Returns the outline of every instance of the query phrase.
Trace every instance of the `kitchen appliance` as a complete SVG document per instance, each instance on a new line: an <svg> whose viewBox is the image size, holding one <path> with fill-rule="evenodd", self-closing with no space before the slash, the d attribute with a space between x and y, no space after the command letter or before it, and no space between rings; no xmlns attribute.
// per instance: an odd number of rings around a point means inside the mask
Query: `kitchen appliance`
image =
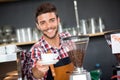
<svg viewBox="0 0 120 80"><path fill-rule="evenodd" d="M111 76L112 80L120 80L120 78L117 77L120 77L120 53L113 53L112 45L113 45L111 40L112 38L111 39L112 36L110 35L116 34L120 34L120 31L115 31L111 32L105 33L105 38L108 44L112 50L112 54L116 57L117 63L114 67L113 65L113 74L112 78ZM119 39L119 37L117 38L116 36L116 39ZM120 43L118 44L116 45L119 45Z"/></svg>
<svg viewBox="0 0 120 80"><path fill-rule="evenodd" d="M63 44L64 42L63 46L65 46L64 49L66 49L70 58L70 59L73 63L75 67L75 68L71 75L70 76L70 80L91 80L89 73L89 72L86 71L83 67L83 62L85 55L87 47L89 40L89 36L85 36L81 35L82 36L73 36L65 38L63 38Z"/></svg>

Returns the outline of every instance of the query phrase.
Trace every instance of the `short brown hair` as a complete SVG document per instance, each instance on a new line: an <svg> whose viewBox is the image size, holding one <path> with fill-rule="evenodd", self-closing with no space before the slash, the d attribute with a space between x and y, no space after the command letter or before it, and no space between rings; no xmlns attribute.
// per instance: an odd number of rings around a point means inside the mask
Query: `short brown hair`
<svg viewBox="0 0 120 80"><path fill-rule="evenodd" d="M35 17L36 19L36 23L37 21L37 17L42 14L50 12L55 12L55 13L58 18L57 10L55 6L52 4L47 2L42 4L41 4L37 9Z"/></svg>

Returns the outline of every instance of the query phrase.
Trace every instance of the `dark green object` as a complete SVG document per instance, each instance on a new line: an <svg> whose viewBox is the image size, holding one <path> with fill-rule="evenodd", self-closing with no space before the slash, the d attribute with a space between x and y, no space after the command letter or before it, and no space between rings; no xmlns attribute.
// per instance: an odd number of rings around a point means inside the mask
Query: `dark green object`
<svg viewBox="0 0 120 80"><path fill-rule="evenodd" d="M100 80L101 71L99 70L94 70L90 72L91 78L91 80Z"/></svg>

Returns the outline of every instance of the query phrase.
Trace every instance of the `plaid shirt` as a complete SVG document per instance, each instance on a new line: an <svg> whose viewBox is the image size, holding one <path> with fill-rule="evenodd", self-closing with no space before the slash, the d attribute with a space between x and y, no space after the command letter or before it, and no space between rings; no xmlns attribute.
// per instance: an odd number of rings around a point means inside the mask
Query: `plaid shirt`
<svg viewBox="0 0 120 80"><path fill-rule="evenodd" d="M31 72L32 67L34 67L36 62L41 58L41 53L47 53L49 49L52 53L56 54L60 54L59 55L58 59L62 59L63 58L68 57L67 51L64 49L62 42L62 38L64 38L70 36L70 34L66 32L61 33L59 34L60 40L60 48L58 48L50 46L44 38L43 35L41 38L38 42L34 44L30 50L30 51L23 55L27 56L25 57L22 71L23 72L23 76L26 75L27 76L27 80L46 80L47 75L45 76L41 79L35 79L32 74L32 70Z"/></svg>

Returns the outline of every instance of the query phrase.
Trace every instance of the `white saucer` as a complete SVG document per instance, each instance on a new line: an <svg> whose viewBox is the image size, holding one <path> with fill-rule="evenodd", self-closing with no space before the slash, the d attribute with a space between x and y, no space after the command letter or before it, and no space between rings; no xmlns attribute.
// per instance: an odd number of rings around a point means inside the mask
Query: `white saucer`
<svg viewBox="0 0 120 80"><path fill-rule="evenodd" d="M40 61L40 64L45 65L57 64L56 63L60 60L52 60L50 61Z"/></svg>

